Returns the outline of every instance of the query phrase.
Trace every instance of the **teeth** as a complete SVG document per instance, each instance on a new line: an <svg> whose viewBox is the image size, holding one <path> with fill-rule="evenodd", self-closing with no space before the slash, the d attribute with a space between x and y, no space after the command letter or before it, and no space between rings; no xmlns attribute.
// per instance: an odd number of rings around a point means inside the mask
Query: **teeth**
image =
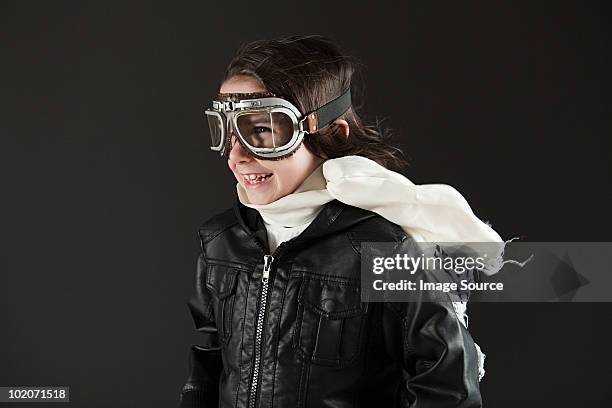
<svg viewBox="0 0 612 408"><path fill-rule="evenodd" d="M272 174L267 175L263 174L249 174L247 175L243 175L244 179L249 182L260 182L264 180Z"/></svg>

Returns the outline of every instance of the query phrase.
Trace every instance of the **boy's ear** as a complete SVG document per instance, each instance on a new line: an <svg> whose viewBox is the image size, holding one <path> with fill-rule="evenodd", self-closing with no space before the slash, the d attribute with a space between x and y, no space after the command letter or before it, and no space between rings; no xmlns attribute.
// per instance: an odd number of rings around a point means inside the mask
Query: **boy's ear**
<svg viewBox="0 0 612 408"><path fill-rule="evenodd" d="M345 137L346 138L348 138L350 132L348 123L346 120L338 118L333 123L339 128L341 132Z"/></svg>

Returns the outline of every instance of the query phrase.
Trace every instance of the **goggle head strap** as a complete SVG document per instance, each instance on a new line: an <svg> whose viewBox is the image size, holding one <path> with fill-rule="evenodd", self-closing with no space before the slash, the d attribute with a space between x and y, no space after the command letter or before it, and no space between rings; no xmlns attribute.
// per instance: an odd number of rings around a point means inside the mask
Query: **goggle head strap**
<svg viewBox="0 0 612 408"><path fill-rule="evenodd" d="M335 120L346 112L351 106L351 95L350 88L342 94L342 95L319 108L307 114L300 122L301 123L305 121L306 125L303 130L304 130L311 134L315 133Z"/></svg>

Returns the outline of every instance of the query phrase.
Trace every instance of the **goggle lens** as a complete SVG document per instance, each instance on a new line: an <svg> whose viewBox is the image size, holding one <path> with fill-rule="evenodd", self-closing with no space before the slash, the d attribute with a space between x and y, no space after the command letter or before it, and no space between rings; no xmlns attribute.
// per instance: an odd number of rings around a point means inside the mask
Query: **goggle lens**
<svg viewBox="0 0 612 408"><path fill-rule="evenodd" d="M236 118L237 129L240 135L247 144L256 148L278 148L287 145L292 139L294 132L294 125L290 117L286 114L282 112L273 112L266 110L239 113Z"/></svg>
<svg viewBox="0 0 612 408"><path fill-rule="evenodd" d="M220 115L212 113L206 112L209 128L209 133L211 141L211 147L218 147L222 140L224 125L223 121Z"/></svg>

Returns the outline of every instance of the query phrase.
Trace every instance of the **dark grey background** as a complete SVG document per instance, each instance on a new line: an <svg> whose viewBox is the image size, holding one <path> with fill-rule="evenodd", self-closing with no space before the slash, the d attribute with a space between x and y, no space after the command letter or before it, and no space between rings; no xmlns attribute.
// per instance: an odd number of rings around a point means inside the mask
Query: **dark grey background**
<svg viewBox="0 0 612 408"><path fill-rule="evenodd" d="M217 89L222 69L241 42L285 34L327 34L367 67L364 111L369 120L384 116L413 164L404 172L416 183L448 183L463 193L479 217L490 221L503 237L519 236L528 241L610 241L611 62L610 15L602 2L409 2L203 2L125 5L48 2L1 2L0 7L0 158L2 221L0 300L0 385L70 385L73 407L176 407L180 388L186 377L188 347L197 341L186 305L198 249L195 229L204 220L233 203L236 185L224 162L207 149L201 112ZM612 353L609 327L612 304L513 304L471 304L470 329L488 357L482 392L486 407L608 406Z"/></svg>

